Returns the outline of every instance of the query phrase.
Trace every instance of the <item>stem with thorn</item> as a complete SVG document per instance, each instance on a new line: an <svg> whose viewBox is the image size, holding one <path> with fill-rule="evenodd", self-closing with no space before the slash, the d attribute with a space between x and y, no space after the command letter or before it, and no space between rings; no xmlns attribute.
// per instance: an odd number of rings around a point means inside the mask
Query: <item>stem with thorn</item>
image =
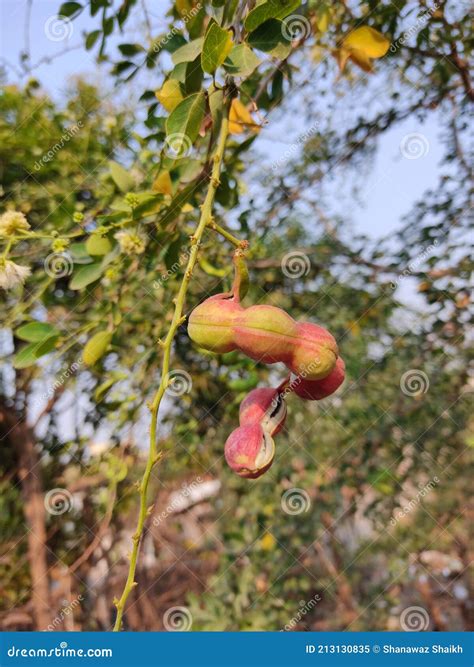
<svg viewBox="0 0 474 667"><path fill-rule="evenodd" d="M163 355L160 384L150 405L151 415L150 438L149 450L146 467L139 487L140 499L140 507L136 530L132 538L133 543L127 579L120 599L115 601L117 613L113 631L121 631L122 621L125 606L131 591L136 584L135 575L140 544L142 538L146 518L149 511L147 504L149 482L152 470L162 456L162 452L157 452L157 429L158 413L161 402L168 385L171 349L177 329L184 322L183 310L188 287L197 259L200 243L206 228L212 224L212 212L216 191L219 185L219 179L228 133L228 117L230 98L225 105L219 138L213 158L212 171L208 188L204 201L201 207L201 215L197 226L191 237L191 248L187 264L179 290L174 302L174 312L170 327L164 341L160 342L163 351Z"/></svg>
<svg viewBox="0 0 474 667"><path fill-rule="evenodd" d="M248 247L248 241L244 240L241 240L232 234L220 225L212 218L208 225L210 229L214 230L215 232L219 234L235 246L235 247L244 249Z"/></svg>

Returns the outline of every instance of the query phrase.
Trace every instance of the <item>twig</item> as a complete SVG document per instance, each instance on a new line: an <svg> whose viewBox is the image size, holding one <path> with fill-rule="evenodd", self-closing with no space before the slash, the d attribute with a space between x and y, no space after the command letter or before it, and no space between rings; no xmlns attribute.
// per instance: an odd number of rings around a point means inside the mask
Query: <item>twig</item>
<svg viewBox="0 0 474 667"><path fill-rule="evenodd" d="M212 221L212 210L216 192L219 185L219 177L223 160L228 131L228 117L230 100L226 100L219 138L213 160L213 166L210 181L204 202L202 206L199 222L191 238L191 248L185 272L177 296L174 300L175 305L172 321L165 340L161 343L163 350L163 357L160 384L150 406L151 414L150 441L148 458L142 480L139 487L140 499L140 507L136 530L132 538L133 543L127 579L120 599L115 601L117 613L113 631L121 631L122 621L125 605L132 589L136 586L135 575L140 544L147 515L152 508L148 508L147 503L148 489L151 472L162 456L162 452L157 452L157 429L158 413L161 401L168 386L171 348L177 329L183 321L183 308L188 286L197 260L200 243L206 228Z"/></svg>

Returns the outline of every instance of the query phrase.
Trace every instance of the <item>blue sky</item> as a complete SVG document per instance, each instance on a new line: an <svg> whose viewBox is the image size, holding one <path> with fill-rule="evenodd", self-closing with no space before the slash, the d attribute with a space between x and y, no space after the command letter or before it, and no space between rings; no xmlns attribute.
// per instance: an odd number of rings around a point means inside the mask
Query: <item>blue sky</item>
<svg viewBox="0 0 474 667"><path fill-rule="evenodd" d="M355 232L363 232L376 239L400 227L403 215L409 212L414 201L419 198L426 189L436 183L439 163L442 155L436 118L432 118L422 126L414 117L382 135L373 167L362 181L359 200L348 207L347 202L351 200L349 185L339 178L334 184L333 212L338 214L352 226ZM57 0L33 0L31 13L30 46L32 64L61 52L67 46L80 46L83 41L81 33L85 30L90 31L95 25L86 12L65 28L71 32L67 40L63 40L65 27L54 23L54 18L60 4ZM98 68L91 54L80 47L57 58L50 64L45 63L33 71L45 89L59 101L75 75L86 75L88 80L96 82L105 90L110 89L110 78L107 74L107 65L102 70ZM0 55L19 69L19 56L27 38L25 34L27 0L1 0L2 46ZM277 124L264 129L259 137L257 147L270 163L284 153L293 139L306 129L290 118L285 120L285 131L281 132ZM406 159L401 155L400 146L406 135L413 133L422 134L426 139L429 151L419 159ZM8 69L9 81L17 81L18 77L14 70ZM153 19L155 24L165 23L163 18L155 15ZM135 86L138 94L141 87Z"/></svg>

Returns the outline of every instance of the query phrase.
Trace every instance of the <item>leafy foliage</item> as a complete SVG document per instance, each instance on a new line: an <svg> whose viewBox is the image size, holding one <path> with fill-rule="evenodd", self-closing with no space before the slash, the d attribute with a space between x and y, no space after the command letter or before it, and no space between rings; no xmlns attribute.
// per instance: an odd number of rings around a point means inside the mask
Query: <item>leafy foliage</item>
<svg viewBox="0 0 474 667"><path fill-rule="evenodd" d="M160 415L159 445L165 459L154 471L143 548L153 562L138 565L139 592L133 591L125 624L133 629L161 629L163 611L173 602L190 605L195 629L281 629L297 615L300 600L321 599L296 625L297 629L391 629L399 607L423 599L435 620L439 581L421 560L425 551L437 549L463 561L459 576L447 577L446 588L463 581L465 519L463 515L469 457L468 278L472 267L466 245L471 173L464 149L467 103L473 97L465 62L470 46L463 9L445 4L431 12L421 3L361 3L352 10L344 3L261 2L247 12L245 3L175 1L170 7L168 31L119 45L110 76L137 85L143 67L156 74L156 88L142 92L147 117L141 125L118 107L103 105L96 89L82 82L59 109L30 83L23 89L6 85L0 98L0 163L2 167L2 210L23 212L31 227L2 242L6 255L32 269L25 283L2 293L4 321L1 415L3 533L11 554L2 566L5 582L3 621L13 606L28 617L18 625L40 627L38 612L29 603L31 586L35 586L32 548L25 538L19 489L28 494L22 477L21 428L27 424L42 487L36 493L63 487L76 500L70 512L38 516L44 525L49 579L65 577L70 591L87 597L93 613L78 612L76 620L86 629L108 628L111 595L119 596L128 567L129 534L133 531L149 415L146 408L162 379L163 341L169 332L173 301L187 275L187 263L209 183L216 187L213 217L199 242L200 259L187 291L185 314L206 296L230 288L233 241L249 240L250 303L270 302L296 317L330 324L346 361L349 379L338 395L316 403L293 402L275 464L259 483L232 478L222 464L223 443L238 419L238 404L251 388L274 382L277 372L234 353L212 357L191 346L184 321L177 326L172 347L172 370L185 371L193 383L189 393L168 396ZM324 212L333 168L357 169L371 158L381 135L407 118L426 119L439 109L446 123L446 151L440 185L424 194L397 234L375 247ZM245 176L261 167L254 149L261 130L279 110L290 115L293 104L312 130L300 143L305 147L267 178ZM142 10L136 1L123 2L116 12L107 1L65 2L58 12L72 18L88 12L91 28L84 47L106 62L116 35ZM332 105L350 107L350 87L372 94L380 89L380 75L394 82L381 111L332 125ZM171 492L198 479L222 483L218 495L181 512L166 511ZM230 134L218 183L209 178L228 104ZM307 256L309 269L296 281L282 270L282 258L293 248ZM396 287L407 274L423 302L419 312L399 301ZM426 392L403 393L401 380L410 369L422 370L430 382ZM282 497L293 489L304 489L307 509L297 515L282 511ZM443 598L446 627L460 627L462 610ZM117 565L93 593L85 582L113 563ZM402 521L392 521L413 496L418 500ZM298 19L303 31L288 36L289 17ZM426 498L416 494L435 478L439 480ZM428 572L430 593L420 584ZM337 80L334 55L343 71ZM307 64L317 62L317 78ZM466 176L454 180L453 167Z"/></svg>

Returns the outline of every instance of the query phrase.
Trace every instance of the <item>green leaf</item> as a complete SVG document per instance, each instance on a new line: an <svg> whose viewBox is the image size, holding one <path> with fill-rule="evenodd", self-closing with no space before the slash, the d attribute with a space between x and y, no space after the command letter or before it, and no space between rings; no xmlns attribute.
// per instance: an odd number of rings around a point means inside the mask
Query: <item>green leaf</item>
<svg viewBox="0 0 474 667"><path fill-rule="evenodd" d="M78 271L74 273L68 287L73 290L78 290L83 288L100 278L104 269L102 262L98 263L93 263L80 267Z"/></svg>
<svg viewBox="0 0 474 667"><path fill-rule="evenodd" d="M257 28L266 21L270 19L283 19L297 9L301 4L300 0L269 0L254 8L247 16L244 24L247 31L251 32Z"/></svg>
<svg viewBox="0 0 474 667"><path fill-rule="evenodd" d="M100 385L97 388L94 393L94 397L95 401L100 402L101 400L107 392L115 383L115 379L108 379L108 380L104 382Z"/></svg>
<svg viewBox="0 0 474 667"><path fill-rule="evenodd" d="M212 83L208 92L209 106L213 124L213 130L217 136L219 132L222 120L224 104L223 103L224 94L222 89L218 89Z"/></svg>
<svg viewBox="0 0 474 667"><path fill-rule="evenodd" d="M53 350L58 339L58 335L54 335L41 342L32 342L21 349L13 358L13 364L16 369L21 369L26 368L32 365L41 357Z"/></svg>
<svg viewBox="0 0 474 667"><path fill-rule="evenodd" d="M133 56L142 51L144 51L144 48L139 44L131 44L127 43L125 44L121 44L117 47L123 55L128 57Z"/></svg>
<svg viewBox="0 0 474 667"><path fill-rule="evenodd" d="M191 62L195 60L201 53L203 46L204 38L198 38L184 45L176 50L172 55L172 60L175 65L185 62Z"/></svg>
<svg viewBox="0 0 474 667"><path fill-rule="evenodd" d="M139 202L137 206L133 209L133 219L138 220L144 216L151 215L159 211L163 206L163 194L157 193L151 193L139 198Z"/></svg>
<svg viewBox="0 0 474 667"><path fill-rule="evenodd" d="M282 59L288 56L291 50L291 43L284 35L284 31L282 31L282 21L271 19L261 25L248 36L248 42L254 48L261 51L269 53L274 57Z"/></svg>
<svg viewBox="0 0 474 667"><path fill-rule="evenodd" d="M92 49L100 35L101 35L101 30L96 30L89 33L86 38L85 43L86 50L88 50Z"/></svg>
<svg viewBox="0 0 474 667"><path fill-rule="evenodd" d="M89 255L94 256L102 256L107 254L112 249L112 245L107 237L97 233L93 233L86 241L86 249Z"/></svg>
<svg viewBox="0 0 474 667"><path fill-rule="evenodd" d="M224 61L231 50L233 44L231 31L222 28L214 22L209 25L205 37L202 51L201 62L203 71L213 75L216 70Z"/></svg>
<svg viewBox="0 0 474 667"><path fill-rule="evenodd" d="M81 4L77 2L65 2L60 6L59 10L58 15L70 18L77 15L83 8Z"/></svg>
<svg viewBox="0 0 474 667"><path fill-rule="evenodd" d="M165 227L173 221L179 215L184 204L185 204L190 200L196 189L196 185L193 181L174 196L169 206L157 223L157 226L161 227Z"/></svg>
<svg viewBox="0 0 474 667"><path fill-rule="evenodd" d="M196 60L185 64L185 75L184 82L185 90L186 94L190 94L201 91L203 76L203 71L201 65L201 59L198 57Z"/></svg>
<svg viewBox="0 0 474 667"><path fill-rule="evenodd" d="M84 362L87 366L93 366L106 352L110 344L112 337L112 333L108 331L101 331L92 336L86 344L84 348L82 357Z"/></svg>
<svg viewBox="0 0 474 667"><path fill-rule="evenodd" d="M243 43L241 44L235 45L224 62L224 67L229 74L241 77L246 77L250 75L260 63L261 61L247 44Z"/></svg>
<svg viewBox="0 0 474 667"><path fill-rule="evenodd" d="M40 342L52 336L58 336L60 332L55 327L50 324L42 322L30 322L30 323L23 325L16 330L15 335L22 340L30 342Z"/></svg>
<svg viewBox="0 0 474 667"><path fill-rule="evenodd" d="M203 92L190 95L177 105L168 118L166 122L166 132L168 137L172 135L183 135L183 144L188 142L193 143L197 137L205 112L205 96Z"/></svg>
<svg viewBox="0 0 474 667"><path fill-rule="evenodd" d="M135 184L134 180L126 169L114 161L109 161L109 167L112 178L117 186L122 192L127 193L134 188Z"/></svg>
<svg viewBox="0 0 474 667"><path fill-rule="evenodd" d="M74 264L89 264L92 260L86 249L86 243L73 243L68 249L69 253L71 256Z"/></svg>

